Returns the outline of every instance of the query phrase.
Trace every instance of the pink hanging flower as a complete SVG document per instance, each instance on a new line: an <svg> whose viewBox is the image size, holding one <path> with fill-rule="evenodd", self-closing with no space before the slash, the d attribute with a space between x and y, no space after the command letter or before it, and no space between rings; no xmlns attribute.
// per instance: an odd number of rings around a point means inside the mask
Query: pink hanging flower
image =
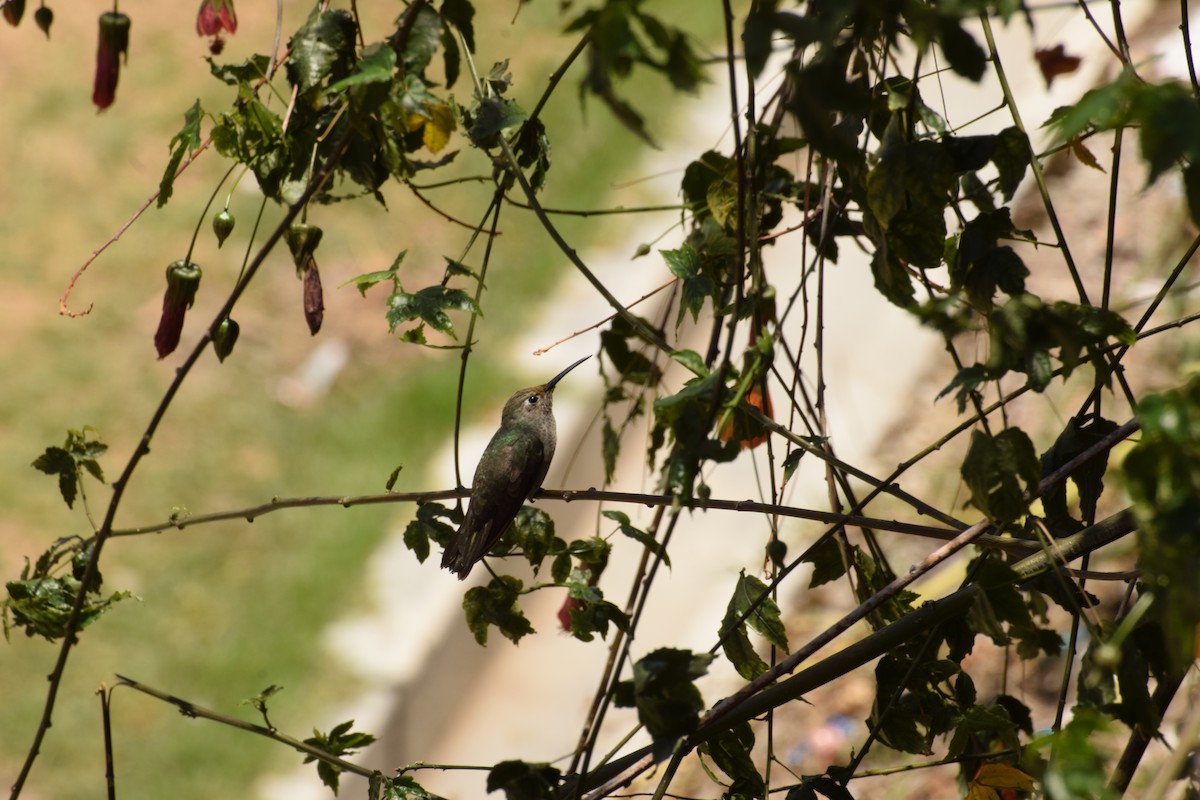
<svg viewBox="0 0 1200 800"><path fill-rule="evenodd" d="M223 30L231 34L237 33L237 19L234 7L233 0L202 0L197 17L196 28L198 36L214 36L219 37Z"/></svg>
<svg viewBox="0 0 1200 800"><path fill-rule="evenodd" d="M130 24L130 18L123 13L114 11L101 14L99 21L99 37L93 95L93 103L101 110L106 109L114 102L121 60L127 60Z"/></svg>

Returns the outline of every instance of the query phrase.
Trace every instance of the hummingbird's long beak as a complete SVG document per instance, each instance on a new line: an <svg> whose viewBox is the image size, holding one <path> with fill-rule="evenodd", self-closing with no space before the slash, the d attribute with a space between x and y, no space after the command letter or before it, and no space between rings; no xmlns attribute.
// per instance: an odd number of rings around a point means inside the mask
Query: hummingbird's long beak
<svg viewBox="0 0 1200 800"><path fill-rule="evenodd" d="M552 391L557 383L571 371L588 359L591 355L587 355L580 359L564 369L544 385L547 391Z"/></svg>

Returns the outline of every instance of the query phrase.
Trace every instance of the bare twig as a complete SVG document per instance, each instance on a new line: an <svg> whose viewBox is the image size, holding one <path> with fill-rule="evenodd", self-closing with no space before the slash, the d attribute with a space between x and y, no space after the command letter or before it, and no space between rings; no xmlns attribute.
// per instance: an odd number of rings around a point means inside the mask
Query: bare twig
<svg viewBox="0 0 1200 800"><path fill-rule="evenodd" d="M159 690L127 677L116 675L117 686L125 686L174 706L185 716L191 718L202 718L258 735L288 746L312 758L329 763L344 771L368 778L372 777L374 771L339 757L319 748L279 732L275 729L216 712L186 700Z"/></svg>

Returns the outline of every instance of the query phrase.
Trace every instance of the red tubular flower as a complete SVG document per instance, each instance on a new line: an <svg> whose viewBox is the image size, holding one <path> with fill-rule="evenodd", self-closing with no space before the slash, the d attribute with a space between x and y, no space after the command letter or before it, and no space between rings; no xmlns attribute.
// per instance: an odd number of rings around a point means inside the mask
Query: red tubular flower
<svg viewBox="0 0 1200 800"><path fill-rule="evenodd" d="M166 271L167 287L164 296L162 314L154 339L156 350L160 360L175 350L178 345L187 309L192 306L201 278L201 269L196 265L187 261L180 260L171 263Z"/></svg>
<svg viewBox="0 0 1200 800"><path fill-rule="evenodd" d="M196 29L199 36L214 36L218 37L223 30L231 34L237 33L237 19L234 7L233 0L202 0L197 16Z"/></svg>
<svg viewBox="0 0 1200 800"><path fill-rule="evenodd" d="M116 89L119 77L120 61L123 57L127 63L130 22L129 17L122 12L105 12L99 18L99 35L93 97L93 103L101 110L106 109L114 102Z"/></svg>

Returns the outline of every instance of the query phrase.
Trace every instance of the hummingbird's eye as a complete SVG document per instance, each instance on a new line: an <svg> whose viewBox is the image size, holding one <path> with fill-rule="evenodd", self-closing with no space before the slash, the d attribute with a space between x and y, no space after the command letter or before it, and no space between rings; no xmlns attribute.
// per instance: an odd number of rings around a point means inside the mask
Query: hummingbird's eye
<svg viewBox="0 0 1200 800"><path fill-rule="evenodd" d="M539 399L538 395L534 394L529 397L527 402L531 405L536 405Z"/></svg>

